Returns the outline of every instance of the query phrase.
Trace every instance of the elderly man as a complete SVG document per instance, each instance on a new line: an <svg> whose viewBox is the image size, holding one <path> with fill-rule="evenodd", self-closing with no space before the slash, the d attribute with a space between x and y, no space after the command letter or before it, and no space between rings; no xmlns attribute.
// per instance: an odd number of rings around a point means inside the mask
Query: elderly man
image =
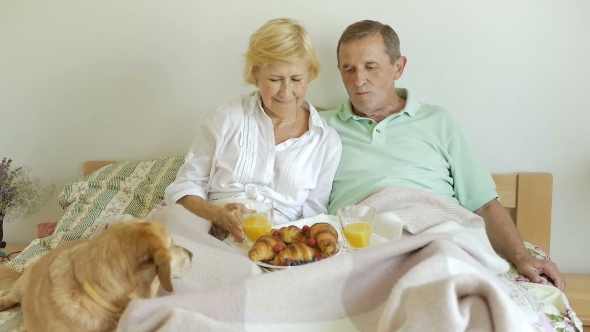
<svg viewBox="0 0 590 332"><path fill-rule="evenodd" d="M399 38L391 27L375 21L366 20L349 25L343 33L337 47L338 67L349 98L337 110L320 113L340 134L343 145L343 155L334 182L329 209L332 214L342 206L354 204L375 190L383 187L395 185L422 189L453 201L481 216L485 221L486 228L491 244L498 253L516 266L519 272L531 278L532 282L540 282L540 273L549 276L560 290L565 289L565 279L553 262L537 259L530 255L511 218L498 200L494 181L484 165L448 112L440 107L417 102L407 89L395 88L395 81L402 76L407 60L400 52Z"/></svg>

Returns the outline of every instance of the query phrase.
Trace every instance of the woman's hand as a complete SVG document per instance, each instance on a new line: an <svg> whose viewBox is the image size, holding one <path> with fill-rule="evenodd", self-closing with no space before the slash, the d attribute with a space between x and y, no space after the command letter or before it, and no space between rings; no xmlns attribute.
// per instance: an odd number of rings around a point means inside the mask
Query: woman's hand
<svg viewBox="0 0 590 332"><path fill-rule="evenodd" d="M222 207L211 204L199 196L191 195L187 195L178 200L176 203L182 205L188 210L200 217L209 220L218 227L230 233L238 242L242 243L246 238L246 236L242 230L242 222L239 217L238 211L250 212L243 204L233 203L229 203Z"/></svg>
<svg viewBox="0 0 590 332"><path fill-rule="evenodd" d="M237 242L242 243L246 238L246 237L243 231L243 224L239 214L243 213L247 213L251 211L242 204L238 203L228 203L223 206L219 211L216 217L215 224L221 228L230 232L230 233L234 238Z"/></svg>
<svg viewBox="0 0 590 332"><path fill-rule="evenodd" d="M187 195L178 200L177 203L185 207L186 209L203 218L209 220L220 228L229 232L237 242L242 243L246 238L246 237L242 230L243 226L242 222L240 218L240 213L252 213L256 212L246 208L245 205L237 203L228 203L221 207L209 203L201 197L193 195Z"/></svg>

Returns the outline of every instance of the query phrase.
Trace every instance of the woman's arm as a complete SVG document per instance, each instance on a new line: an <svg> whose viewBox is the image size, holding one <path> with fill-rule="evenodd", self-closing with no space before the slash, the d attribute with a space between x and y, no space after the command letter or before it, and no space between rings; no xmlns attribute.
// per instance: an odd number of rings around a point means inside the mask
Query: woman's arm
<svg viewBox="0 0 590 332"><path fill-rule="evenodd" d="M214 224L223 229L228 230L237 242L241 243L246 239L242 229L242 223L238 216L237 212L243 209L243 205L235 203L228 203L223 208L209 203L201 197L194 195L188 195L179 199L176 203L181 205L196 215L210 221Z"/></svg>
<svg viewBox="0 0 590 332"><path fill-rule="evenodd" d="M180 168L176 176L175 181L168 186L165 191L165 200L171 203L175 203L184 196L198 196L206 200L208 196L208 188L211 175L214 171L214 167L213 163L221 142L223 141L224 129L224 120L222 116L225 114L224 109L215 108L208 113L203 122L198 128L196 136L190 148L185 157L184 163Z"/></svg>
<svg viewBox="0 0 590 332"><path fill-rule="evenodd" d="M206 199L208 195L207 189L211 180L211 174L215 172L213 163L218 152L227 130L228 113L223 103L209 112L198 130L197 136L187 154L185 160L176 177L175 181L166 188L165 195L166 200L172 203L178 203L196 215L210 221L222 229L230 232L239 243L246 238L242 231L242 225L236 213L241 207L237 204L228 204L224 207L217 206L209 203Z"/></svg>

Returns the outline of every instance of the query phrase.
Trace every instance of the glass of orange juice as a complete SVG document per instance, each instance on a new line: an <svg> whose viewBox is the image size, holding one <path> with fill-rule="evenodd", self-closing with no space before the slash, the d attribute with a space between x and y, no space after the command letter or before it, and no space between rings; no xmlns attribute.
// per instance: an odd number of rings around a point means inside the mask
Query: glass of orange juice
<svg viewBox="0 0 590 332"><path fill-rule="evenodd" d="M256 212L250 213L241 213L240 215L243 225L243 231L247 238L245 242L246 246L252 246L261 236L268 235L273 226L272 221L274 217L274 208L272 204L265 202L253 202L244 204L247 209Z"/></svg>
<svg viewBox="0 0 590 332"><path fill-rule="evenodd" d="M376 210L372 207L360 205L352 205L340 208L337 212L337 217L342 228L342 232L344 239L344 243L346 251L354 251L365 247L370 246L376 212Z"/></svg>

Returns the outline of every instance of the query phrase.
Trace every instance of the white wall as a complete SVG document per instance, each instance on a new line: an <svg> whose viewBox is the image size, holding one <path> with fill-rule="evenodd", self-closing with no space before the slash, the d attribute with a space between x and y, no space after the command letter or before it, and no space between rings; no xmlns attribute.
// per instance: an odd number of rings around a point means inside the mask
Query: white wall
<svg viewBox="0 0 590 332"><path fill-rule="evenodd" d="M349 23L368 18L388 23L399 33L409 63L400 84L410 89L421 101L446 106L461 124L492 172L542 171L554 173L552 256L564 272L590 272L587 205L590 201L590 164L588 95L590 47L588 43L590 4L584 0L471 1L467 0L363 1L348 0L266 1L262 0L190 1L184 0L102 1L57 0L53 1L0 0L0 156L11 156L16 163L31 165L35 174L60 186L81 176L83 160L96 159L127 160L184 154L190 145L198 122L211 106L237 94L253 90L241 81L242 57L250 34L267 20L276 17L291 17L304 21L322 54L324 70L307 95L317 106L336 107L346 95L335 67L335 46L340 33ZM30 220L5 223L5 240L26 244L35 236L36 222L57 220L62 214L55 200Z"/></svg>

